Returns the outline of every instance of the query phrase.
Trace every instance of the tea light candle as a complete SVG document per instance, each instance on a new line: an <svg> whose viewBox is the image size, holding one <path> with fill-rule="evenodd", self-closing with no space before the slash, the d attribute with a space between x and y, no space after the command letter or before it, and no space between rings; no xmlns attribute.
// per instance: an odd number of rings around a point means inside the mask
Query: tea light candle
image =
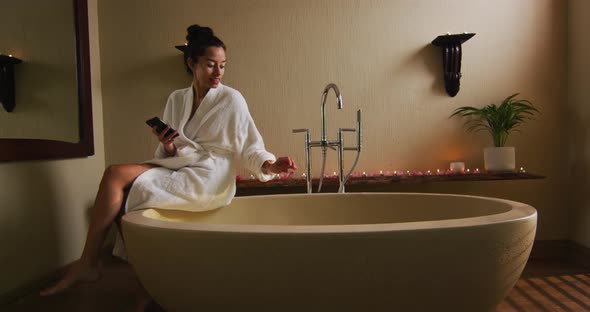
<svg viewBox="0 0 590 312"><path fill-rule="evenodd" d="M464 162L451 162L450 165L450 170L454 173L461 173L465 171L465 166Z"/></svg>

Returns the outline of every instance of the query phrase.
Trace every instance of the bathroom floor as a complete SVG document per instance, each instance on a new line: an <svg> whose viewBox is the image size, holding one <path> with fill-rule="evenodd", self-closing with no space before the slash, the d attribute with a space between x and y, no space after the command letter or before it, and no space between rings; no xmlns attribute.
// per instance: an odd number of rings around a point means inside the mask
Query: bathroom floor
<svg viewBox="0 0 590 312"><path fill-rule="evenodd" d="M552 261L531 261L527 265L521 278L506 299L497 307L496 312L517 312L590 311L590 270L568 263ZM86 312L111 311L144 311L138 307L138 298L141 298L141 289L130 266L125 262L112 257L105 257L102 279L95 283L82 284L64 294L46 298L33 294L27 296L7 306L0 307L2 312L41 311L82 311ZM157 307L149 306L145 311L160 311Z"/></svg>
<svg viewBox="0 0 590 312"><path fill-rule="evenodd" d="M590 311L590 269L567 263L551 261L530 261L527 265L520 279L504 301L497 307L496 312L516 312L531 311L538 312L569 311L573 312Z"/></svg>

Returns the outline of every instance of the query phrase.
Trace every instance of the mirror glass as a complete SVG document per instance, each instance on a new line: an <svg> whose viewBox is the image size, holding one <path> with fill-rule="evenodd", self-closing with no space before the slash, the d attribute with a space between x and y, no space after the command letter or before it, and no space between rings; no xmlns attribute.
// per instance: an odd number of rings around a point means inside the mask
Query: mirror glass
<svg viewBox="0 0 590 312"><path fill-rule="evenodd" d="M76 63L74 9L71 0L42 1L32 0L20 0L18 1L1 1L0 6L4 27L0 27L0 53L13 56L24 61L15 65L15 109L9 113L2 109L0 111L0 138L9 138L47 139L60 141L75 142L79 141L76 75Z"/></svg>
<svg viewBox="0 0 590 312"><path fill-rule="evenodd" d="M56 0L52 1L20 0L0 2L0 10L4 26L0 28L0 53L21 59L22 63L14 65L15 79L15 109L9 113L0 105L0 161L80 157L93 155L93 148L89 73L87 0Z"/></svg>

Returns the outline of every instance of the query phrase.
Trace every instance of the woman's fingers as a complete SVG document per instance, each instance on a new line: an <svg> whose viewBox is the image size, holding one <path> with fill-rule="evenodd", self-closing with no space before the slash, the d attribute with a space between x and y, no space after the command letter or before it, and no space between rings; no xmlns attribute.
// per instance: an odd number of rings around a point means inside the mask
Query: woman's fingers
<svg viewBox="0 0 590 312"><path fill-rule="evenodd" d="M165 144L167 143L166 134L169 129L169 127L167 127L160 132L158 136L160 141L161 142Z"/></svg>
<svg viewBox="0 0 590 312"><path fill-rule="evenodd" d="M164 140L167 142L173 142L175 138L177 135L178 131L176 130L169 135L164 137ZM166 129L165 131L167 131Z"/></svg>
<svg viewBox="0 0 590 312"><path fill-rule="evenodd" d="M287 169L291 169L296 170L297 168L296 164L295 163L292 159L293 158L287 157L286 156L287 162L288 164Z"/></svg>
<svg viewBox="0 0 590 312"><path fill-rule="evenodd" d="M171 144L174 140L178 133L178 130L176 130L169 135L166 135L170 128L171 127L167 127L164 129L159 133L157 131L155 127L152 128L152 133L157 136L159 141L163 144Z"/></svg>
<svg viewBox="0 0 590 312"><path fill-rule="evenodd" d="M293 160L289 157L279 157L275 163L273 164L276 169L275 171L276 173L285 172L289 172L289 169L295 170L298 168L297 167Z"/></svg>

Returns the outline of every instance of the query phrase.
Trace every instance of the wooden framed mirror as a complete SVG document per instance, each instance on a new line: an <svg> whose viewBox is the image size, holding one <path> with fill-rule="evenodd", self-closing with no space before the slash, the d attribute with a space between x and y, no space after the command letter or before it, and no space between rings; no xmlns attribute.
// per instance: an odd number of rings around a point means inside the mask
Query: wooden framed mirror
<svg viewBox="0 0 590 312"><path fill-rule="evenodd" d="M88 7L87 0L73 0L74 25L75 37L75 53L77 94L78 116L78 142L41 139L13 138L0 138L0 162L77 158L86 157L94 154L91 89L88 20Z"/></svg>

